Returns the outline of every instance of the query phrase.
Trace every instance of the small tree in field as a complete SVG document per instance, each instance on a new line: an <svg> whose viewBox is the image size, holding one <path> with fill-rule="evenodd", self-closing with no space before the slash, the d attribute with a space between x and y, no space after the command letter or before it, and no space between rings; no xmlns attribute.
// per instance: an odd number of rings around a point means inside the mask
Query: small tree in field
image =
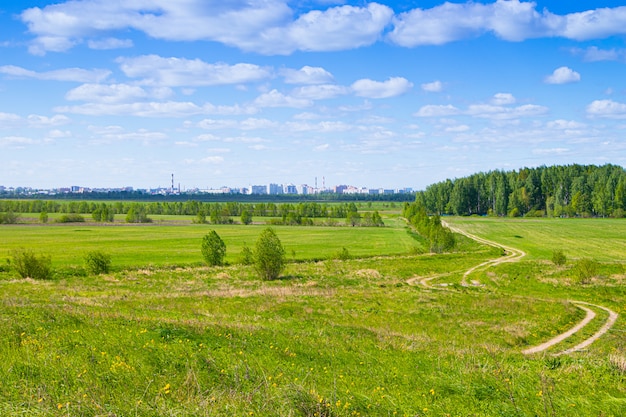
<svg viewBox="0 0 626 417"><path fill-rule="evenodd" d="M201 250L203 256L208 265L212 266L216 266L223 265L223 261L226 251L226 245L214 229L210 233L204 236L202 241Z"/></svg>
<svg viewBox="0 0 626 417"><path fill-rule="evenodd" d="M255 269L262 279L267 280L277 279L285 265L285 251L279 238L271 228L266 228L261 234L258 239L255 246Z"/></svg>
<svg viewBox="0 0 626 417"><path fill-rule="evenodd" d="M39 279L43 280L52 278L51 257L44 255L37 256L32 250L26 249L21 249L12 251L13 261L13 266L20 277L25 278Z"/></svg>
<svg viewBox="0 0 626 417"><path fill-rule="evenodd" d="M111 264L111 257L109 254L99 251L93 251L85 254L85 263L88 270L94 275L105 274L109 273Z"/></svg>

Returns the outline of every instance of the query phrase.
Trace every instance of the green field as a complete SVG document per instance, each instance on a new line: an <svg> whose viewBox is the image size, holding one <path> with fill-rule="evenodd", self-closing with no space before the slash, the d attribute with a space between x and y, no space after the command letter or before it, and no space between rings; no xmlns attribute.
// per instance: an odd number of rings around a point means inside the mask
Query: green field
<svg viewBox="0 0 626 417"><path fill-rule="evenodd" d="M202 263L200 245L202 237L211 230L216 230L227 245L226 262L236 263L244 244L252 247L265 225L192 225L188 218L185 223L172 225L172 221L180 220L181 216L170 216L177 218L173 220L168 216L156 216L155 224L139 225L117 224L113 225L74 224L28 225L13 225L0 228L0 259L6 259L14 249L29 248L52 255L55 267L81 266L85 253L94 250L101 250L111 254L115 268L155 266L177 266ZM350 253L355 256L395 255L408 253L416 243L402 227L371 228L335 227L312 226L308 227L274 226L290 259L303 260L325 259L331 257L344 247L349 248Z"/></svg>
<svg viewBox="0 0 626 417"><path fill-rule="evenodd" d="M585 313L567 300L581 300L605 306L620 314L626 310L625 271L623 260L626 222L602 220L524 219L449 218L447 222L479 236L528 252L521 261L478 270L471 278L485 285L464 287L458 285L465 270L501 255L502 251L458 237L464 251L440 255L414 254L417 242L399 221L389 221L386 228L275 227L291 259L293 249L296 258L276 281L260 281L252 268L234 263L243 241L252 246L263 226L152 225L148 226L6 226L0 228L0 256L7 256L13 247L28 247L50 254L58 268L80 267L84 251L101 247L113 254L114 273L101 276L62 274L52 281L21 280L5 267L0 277L0 416L583 416L623 416L626 409L626 326L621 315L611 330L583 351L553 358L552 354L581 342L600 328L608 313L594 307L598 317L580 333L543 353L527 356L520 351L550 339L580 321ZM228 244L230 266L212 268L200 265L199 240L213 227ZM599 271L590 284L581 285L572 280L576 258L589 257L599 261ZM360 258L342 261L327 258L343 246ZM553 249L562 249L570 260L562 267L549 262ZM430 277L433 287L418 285L416 280Z"/></svg>

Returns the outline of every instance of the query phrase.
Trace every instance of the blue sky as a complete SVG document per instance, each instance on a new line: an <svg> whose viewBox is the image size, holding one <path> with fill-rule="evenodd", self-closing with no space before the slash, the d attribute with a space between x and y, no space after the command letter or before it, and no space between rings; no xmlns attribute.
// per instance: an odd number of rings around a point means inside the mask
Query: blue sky
<svg viewBox="0 0 626 417"><path fill-rule="evenodd" d="M326 185L348 184L372 187L412 187L419 190L434 182L490 170L554 164L626 164L626 8L617 1L441 1L241 0L86 0L3 2L0 6L0 185L48 188L76 185L95 187L168 187L171 173L182 188L244 187L253 184L281 183L310 184L325 177Z"/></svg>

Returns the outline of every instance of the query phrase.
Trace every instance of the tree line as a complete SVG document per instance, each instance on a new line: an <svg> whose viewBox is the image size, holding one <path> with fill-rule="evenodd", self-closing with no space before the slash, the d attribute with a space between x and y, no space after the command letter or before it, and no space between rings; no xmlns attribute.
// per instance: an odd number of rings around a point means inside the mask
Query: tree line
<svg viewBox="0 0 626 417"><path fill-rule="evenodd" d="M416 200L422 204L429 213L438 214L512 216L587 217L626 217L626 171L623 167L609 164L603 166L574 164L547 167L543 166L510 171L495 171L483 172L452 180L447 180L431 185L416 195Z"/></svg>
<svg viewBox="0 0 626 417"><path fill-rule="evenodd" d="M182 202L128 202L122 201L104 202L42 200L0 200L0 213L48 213L99 214L106 219L115 214L127 214L131 212L141 212L147 215L197 215L202 212L208 217L212 216L216 218L233 217L239 217L245 212L253 216L266 217L286 217L290 215L298 217L313 218L347 218L349 214L359 212L355 202L331 204L313 202L285 203L278 204L270 202L246 203L236 202L210 203L193 200Z"/></svg>

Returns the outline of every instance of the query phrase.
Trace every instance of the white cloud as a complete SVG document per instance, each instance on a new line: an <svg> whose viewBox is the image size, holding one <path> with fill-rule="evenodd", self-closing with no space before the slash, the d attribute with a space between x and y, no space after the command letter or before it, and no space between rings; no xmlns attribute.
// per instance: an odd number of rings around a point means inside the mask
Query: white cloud
<svg viewBox="0 0 626 417"><path fill-rule="evenodd" d="M392 77L383 82L376 81L368 79L364 79L358 80L352 84L351 88L357 96L369 98L374 98L378 99L383 98L389 98L403 94L410 90L413 86L413 84L403 77Z"/></svg>
<svg viewBox="0 0 626 417"><path fill-rule="evenodd" d="M192 60L180 58L165 58L155 55L145 55L140 57L130 58L119 58L117 61L120 65L122 71L130 78L139 78L143 84L161 86L177 87L200 86L208 86L254 82L269 78L272 70L252 64L242 63L231 65L223 63L210 64L198 59Z"/></svg>
<svg viewBox="0 0 626 417"><path fill-rule="evenodd" d="M470 130L470 127L467 125L457 125L459 126L454 126L445 128L446 133L447 132L454 133L462 133Z"/></svg>
<svg viewBox="0 0 626 417"><path fill-rule="evenodd" d="M82 42L87 37L130 29L142 31L152 38L179 41L215 41L246 50L267 54L287 54L296 50L321 51L348 49L375 43L393 15L391 8L373 2L364 7L345 6L330 7L325 10L312 10L294 18L295 13L285 0L210 2L202 0L189 0L182 2L163 0L124 2L110 2L101 0L89 2L70 1L41 8L35 7L25 10L20 17L28 26L30 32L36 36L30 47L31 53L43 54L47 51L65 51Z"/></svg>
<svg viewBox="0 0 626 417"><path fill-rule="evenodd" d="M600 49L595 46L591 46L586 49L574 48L570 51L575 55L582 55L584 60L588 62L609 61L615 61L622 60L626 58L626 49L618 49L614 48L607 50Z"/></svg>
<svg viewBox="0 0 626 417"><path fill-rule="evenodd" d="M538 11L536 2L527 2L516 0L498 0L494 3L484 4L476 2L456 3L447 3L428 9L414 9L396 16L393 21L394 29L388 36L391 41L403 46L413 47L419 45L438 45L491 33L505 40L512 41L521 41L527 39L545 37L561 37L578 40L600 39L626 33L626 7L603 8L565 15L556 15L545 9Z"/></svg>
<svg viewBox="0 0 626 417"><path fill-rule="evenodd" d="M198 123L198 127L208 130L215 130L233 128L237 127L237 120L222 120L208 119L204 119Z"/></svg>
<svg viewBox="0 0 626 417"><path fill-rule="evenodd" d="M289 69L287 68L281 70L280 73L285 79L285 83L292 84L324 84L332 82L334 78L331 73L320 67L303 66L300 70Z"/></svg>
<svg viewBox="0 0 626 417"><path fill-rule="evenodd" d="M451 105L427 105L420 108L414 115L418 117L442 117L454 115L461 113L459 109Z"/></svg>
<svg viewBox="0 0 626 417"><path fill-rule="evenodd" d="M577 82L581 80L580 74L565 66L556 69L552 74L548 76L544 79L545 83L552 84L564 84L568 83Z"/></svg>
<svg viewBox="0 0 626 417"><path fill-rule="evenodd" d="M295 50L312 51L335 51L356 48L372 44L378 40L383 30L390 22L393 12L389 7L376 3L369 3L366 7L342 6L330 8L324 11L313 10L301 16L292 23L285 27L266 31L265 35L274 41L276 45L263 44L258 46L266 53L290 53Z"/></svg>
<svg viewBox="0 0 626 417"><path fill-rule="evenodd" d="M88 40L88 47L92 49L99 50L110 50L115 49L130 48L134 46L133 41L129 39L105 38L106 39Z"/></svg>
<svg viewBox="0 0 626 417"><path fill-rule="evenodd" d="M210 156L201 159L200 162L206 164L220 164L224 162L224 158L221 156Z"/></svg>
<svg viewBox="0 0 626 417"><path fill-rule="evenodd" d="M498 93L496 94L495 94L491 101L492 104L500 106L503 105L507 105L516 103L516 99L512 94L508 93Z"/></svg>
<svg viewBox="0 0 626 417"><path fill-rule="evenodd" d="M8 136L6 137L0 137L0 147L5 147L22 148L27 145L38 144L40 142L30 138L18 136Z"/></svg>
<svg viewBox="0 0 626 417"><path fill-rule="evenodd" d="M65 96L66 99L72 101L98 102L103 103L121 103L149 97L147 93L143 88L137 86L133 86L125 84L114 84L110 85L96 84L84 84L67 92Z"/></svg>
<svg viewBox="0 0 626 417"><path fill-rule="evenodd" d="M322 133L341 132L345 132L353 129L353 126L348 124L344 122L326 121L322 121L317 123L293 122L288 122L284 125L286 129L291 132L317 132Z"/></svg>
<svg viewBox="0 0 626 417"><path fill-rule="evenodd" d="M342 95L348 94L351 90L347 87L329 84L325 84L323 85L315 85L299 87L292 92L292 96L313 100L320 100L333 98Z"/></svg>
<svg viewBox="0 0 626 417"><path fill-rule="evenodd" d="M0 128L10 128L14 127L18 125L22 122L22 118L19 115L10 113L6 113L0 112Z"/></svg>
<svg viewBox="0 0 626 417"><path fill-rule="evenodd" d="M94 135L93 140L99 143L110 143L118 141L139 141L148 144L152 142L167 139L167 135L162 132L152 131L145 129L139 129L135 131L128 131L120 126L111 125L102 127L96 126L89 126L88 130Z"/></svg>
<svg viewBox="0 0 626 417"><path fill-rule="evenodd" d="M96 69L92 70L87 70L79 68L72 68L43 72L36 72L20 67L11 65L8 65L0 67L0 73L18 78L31 78L41 80L80 82L86 83L95 82L99 82L103 81L109 77L112 71Z"/></svg>
<svg viewBox="0 0 626 417"><path fill-rule="evenodd" d="M571 121L559 119L547 123L547 127L551 129L561 130L578 129L585 128L586 126L585 124L575 121Z"/></svg>
<svg viewBox="0 0 626 417"><path fill-rule="evenodd" d="M548 113L548 108L537 105L524 105L516 107L508 107L480 104L476 104L468 106L467 114L473 117L484 118L495 120L511 120L525 117L540 116Z"/></svg>
<svg viewBox="0 0 626 417"><path fill-rule="evenodd" d="M254 102L254 104L260 107L283 107L300 108L309 107L313 105L312 101L308 99L300 98L293 97L284 95L276 90L271 90L270 92L263 94L257 98Z"/></svg>
<svg viewBox="0 0 626 417"><path fill-rule="evenodd" d="M441 92L443 89L443 83L440 81L435 81L433 82L421 84L421 87L423 91L430 92Z"/></svg>
<svg viewBox="0 0 626 417"><path fill-rule="evenodd" d="M536 155L559 155L567 153L570 151L568 148L537 148L532 150L532 153Z"/></svg>
<svg viewBox="0 0 626 417"><path fill-rule="evenodd" d="M140 31L153 38L176 41L213 41L262 54L289 54L295 51L331 51L351 49L373 44L381 38L389 24L393 22L393 30L386 36L394 43L405 46L436 45L491 33L504 40L513 41L544 37L561 37L578 40L600 39L626 34L626 7L601 8L563 15L555 14L546 9L538 10L537 2L514 0L500 0L485 4L477 2L454 3L448 2L429 9L414 9L396 16L390 7L374 2L367 3L362 7L347 5L329 6L343 1L315 3L321 10L314 9L300 14L289 5L294 3L286 0L243 1L224 1L189 0L116 1L95 0L91 1L71 1L27 9L19 16L34 37L29 49L32 54L44 54L48 51L64 51L85 42L92 47L126 47L126 41L98 38L115 32Z"/></svg>
<svg viewBox="0 0 626 417"><path fill-rule="evenodd" d="M36 128L48 128L54 126L58 126L63 125L69 123L70 119L63 115L57 115L50 117L38 115L29 115L27 118L28 126Z"/></svg>
<svg viewBox="0 0 626 417"><path fill-rule="evenodd" d="M78 106L60 106L53 109L57 112L96 116L113 115L119 115L145 117L184 117L196 115L210 114L215 115L231 115L254 114L258 111L256 108L248 106L242 107L237 105L231 106L216 106L210 103L206 103L201 106L191 102L184 102L169 101L165 102L149 102L127 103L88 103Z"/></svg>
<svg viewBox="0 0 626 417"><path fill-rule="evenodd" d="M626 104L613 101L614 100L596 100L587 106L586 111L588 116L593 117L613 119L626 119Z"/></svg>

